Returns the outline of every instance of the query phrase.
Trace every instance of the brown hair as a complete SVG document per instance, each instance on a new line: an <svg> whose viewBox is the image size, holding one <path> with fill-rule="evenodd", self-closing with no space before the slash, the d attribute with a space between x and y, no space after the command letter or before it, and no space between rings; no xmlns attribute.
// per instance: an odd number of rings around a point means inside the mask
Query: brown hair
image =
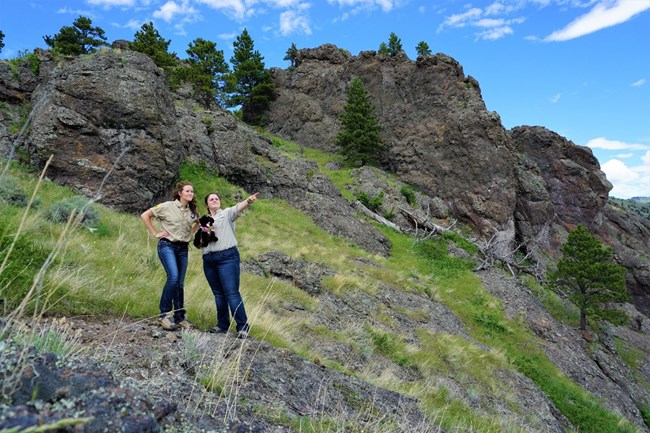
<svg viewBox="0 0 650 433"><path fill-rule="evenodd" d="M173 194L173 199L175 200L180 199L181 194L185 186L194 186L189 182L185 181L181 181L176 184L175 190ZM196 193L188 205L192 213L198 214L196 199Z"/></svg>
<svg viewBox="0 0 650 433"><path fill-rule="evenodd" d="M213 191L213 192L208 193L204 198L204 202L206 206L208 214L210 213L210 211L208 207L208 199L210 195L216 195L219 199L220 197L218 193Z"/></svg>

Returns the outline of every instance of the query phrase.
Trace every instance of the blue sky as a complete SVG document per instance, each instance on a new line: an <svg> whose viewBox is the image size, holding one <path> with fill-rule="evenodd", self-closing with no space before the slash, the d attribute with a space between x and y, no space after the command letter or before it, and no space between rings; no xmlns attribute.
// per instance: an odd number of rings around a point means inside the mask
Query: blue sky
<svg viewBox="0 0 650 433"><path fill-rule="evenodd" d="M312 48L329 42L356 55L361 51L377 49L381 42L387 42L390 32L396 33L409 57L416 59L415 46L424 40L434 53L442 52L458 60L466 73L479 81L487 108L499 114L506 129L521 125L537 125L547 127L577 144L591 147L614 188L609 194L616 197L650 196L650 0L433 0L427 1L405 0L0 0L0 29L5 35L1 58L13 58L23 51L45 46L43 35L56 35L62 26L69 25L80 15L91 18L94 25L104 29L108 40L131 39L144 23L151 21L163 37L171 41L170 50L185 58L189 42L199 37L214 41L228 60L232 54L232 41L246 28L268 67L286 67L290 64L282 59L292 42L299 48Z"/></svg>

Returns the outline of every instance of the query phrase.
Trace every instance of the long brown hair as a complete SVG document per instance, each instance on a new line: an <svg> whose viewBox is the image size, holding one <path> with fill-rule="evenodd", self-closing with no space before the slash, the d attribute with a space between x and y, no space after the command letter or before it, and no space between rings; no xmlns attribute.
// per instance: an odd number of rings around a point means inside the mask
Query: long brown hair
<svg viewBox="0 0 650 433"><path fill-rule="evenodd" d="M175 190L173 194L173 200L179 200L184 187L187 186L194 186L190 182L182 181L176 184ZM190 209L193 214L198 215L197 205L196 198L196 192L192 200L188 204Z"/></svg>

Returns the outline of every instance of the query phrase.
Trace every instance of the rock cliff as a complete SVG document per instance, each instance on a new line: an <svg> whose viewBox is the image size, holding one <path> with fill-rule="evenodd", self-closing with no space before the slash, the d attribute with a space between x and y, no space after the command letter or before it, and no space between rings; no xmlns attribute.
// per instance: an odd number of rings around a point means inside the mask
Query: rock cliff
<svg viewBox="0 0 650 433"><path fill-rule="evenodd" d="M650 237L647 221L632 217L635 223L627 226L611 222L605 217L608 194L612 187L589 149L578 145L543 127L520 126L508 132L502 125L498 114L487 110L481 96L479 83L473 78L465 75L460 64L450 57L443 54L411 61L405 56L387 57L370 50L354 56L332 45L324 45L318 48L298 50L294 68L272 70L276 93L267 115L271 132L312 147L336 151L335 138L340 128L338 120L346 101L348 84L354 76L359 76L367 90L383 129L382 139L387 149L382 159L383 167L431 198L443 203L453 216L473 226L479 238L492 239L492 251L508 260L512 251L521 244L542 267L555 257L567 231L581 223L596 232L619 252L619 262L630 269L628 278L637 308L650 313L650 285L647 256ZM619 231L627 241L621 241L610 234Z"/></svg>

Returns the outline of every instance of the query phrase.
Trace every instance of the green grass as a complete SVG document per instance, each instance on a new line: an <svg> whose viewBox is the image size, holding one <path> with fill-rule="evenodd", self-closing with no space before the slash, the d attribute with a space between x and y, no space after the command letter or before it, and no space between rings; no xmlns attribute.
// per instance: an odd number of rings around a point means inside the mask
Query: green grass
<svg viewBox="0 0 650 433"><path fill-rule="evenodd" d="M520 405L493 373L498 370L517 370L532 379L581 432L624 432L632 430L566 377L547 359L535 337L520 321L507 319L500 302L483 289L479 278L471 272L475 262L447 255L449 242L471 251L461 237L449 235L416 243L412 237L378 225L392 245L390 258L377 256L360 249L347 240L327 234L308 217L281 200L261 197L238 222L238 238L243 261L275 249L295 259L318 263L335 272L323 280L323 287L344 300L349 292L375 296L383 285L441 302L457 316L472 339L491 349L487 350L462 337L436 334L425 328L415 330L417 341L408 343L393 328L395 322L388 307L372 317L338 331L312 325L309 318L320 310L320 301L288 283L270 277L243 273L241 287L254 336L310 359L320 359L323 364L348 372L354 369L322 354L321 341L342 343L368 359L367 369L354 373L370 382L421 399L423 409L451 431L520 432L513 422L496 413L486 413L440 387L435 380L445 376L459 383L470 397L480 399L495 396L507 402L517 415ZM137 318L156 316L164 274L157 257L155 241L147 232L138 215L118 213L97 205L99 219L92 231L82 227L66 236L66 245L46 276L45 284L54 294L48 302L48 314L125 314ZM21 249L11 256L11 278L3 272L5 306L15 302L26 292L34 276L64 230L63 224L50 222L44 217L47 207L75 194L68 189L45 182L38 193L42 206L31 211L19 240ZM215 325L215 302L203 275L200 251L191 247L185 290L189 319L204 330ZM227 207L254 191L243 191L201 165L183 164L180 178L193 182L203 212L202 196L214 190L219 193ZM351 184L350 168L326 170L332 155L303 148L302 155L316 159L320 168L339 186ZM15 229L25 208L0 203L2 231L0 255ZM201 376L203 385L220 393L233 386L209 370ZM414 369L428 379L422 383L411 383L390 372L401 368ZM35 186L34 175L19 167L11 171L26 192ZM377 372L383 361L379 357L393 364L386 374ZM301 151L283 142L277 149L287 153ZM299 306L296 312L288 313L285 305ZM410 314L426 318L426 311L415 311ZM369 324L380 323L381 330ZM395 312L409 313L396 307Z"/></svg>

